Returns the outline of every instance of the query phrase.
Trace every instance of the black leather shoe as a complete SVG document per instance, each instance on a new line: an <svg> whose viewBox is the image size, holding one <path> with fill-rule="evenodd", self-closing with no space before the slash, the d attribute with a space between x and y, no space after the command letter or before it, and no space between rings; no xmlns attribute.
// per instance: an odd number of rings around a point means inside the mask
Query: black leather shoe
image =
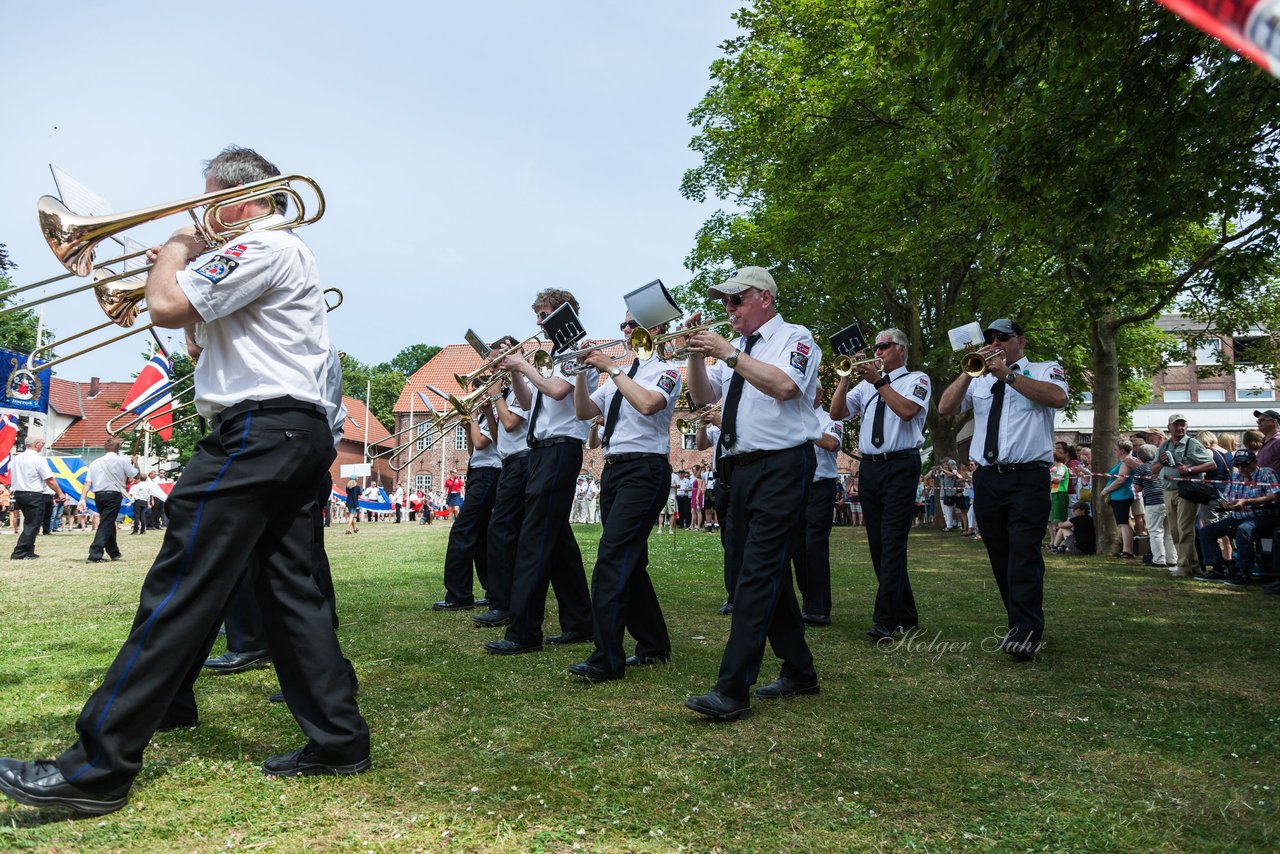
<svg viewBox="0 0 1280 854"><path fill-rule="evenodd" d="M111 561L118 561L123 559L123 555L110 555L109 557Z"/></svg>
<svg viewBox="0 0 1280 854"><path fill-rule="evenodd" d="M718 615L731 615L735 609L733 603L726 601L718 610Z"/></svg>
<svg viewBox="0 0 1280 854"><path fill-rule="evenodd" d="M327 775L353 775L371 769L371 759L367 756L354 762L332 761L313 752L310 744L290 753L273 756L266 760L261 769L268 775L281 777Z"/></svg>
<svg viewBox="0 0 1280 854"><path fill-rule="evenodd" d="M475 600L474 605L477 608L488 608L490 603L488 598L480 598Z"/></svg>
<svg viewBox="0 0 1280 854"><path fill-rule="evenodd" d="M29 555L17 556L11 557L12 560L35 560L39 558L39 556L34 554Z"/></svg>
<svg viewBox="0 0 1280 854"><path fill-rule="evenodd" d="M490 654L505 655L514 655L537 652L542 650L542 644L530 645L524 645L504 638L502 639L485 643L485 648Z"/></svg>
<svg viewBox="0 0 1280 854"><path fill-rule="evenodd" d="M509 624L510 620L510 612L491 609L471 618L473 623L481 627L501 627Z"/></svg>
<svg viewBox="0 0 1280 854"><path fill-rule="evenodd" d="M722 720L744 719L750 716L751 710L749 701L730 698L714 689L704 695L692 696L686 699L685 706L690 709L706 716Z"/></svg>
<svg viewBox="0 0 1280 854"><path fill-rule="evenodd" d="M593 642L593 637L591 634L575 631L567 631L560 634L552 636L546 638L546 642L555 645L564 645Z"/></svg>
<svg viewBox="0 0 1280 854"><path fill-rule="evenodd" d="M625 662L627 667L649 666L669 663L670 659L670 653L665 655L647 656L632 655L628 657Z"/></svg>
<svg viewBox="0 0 1280 854"><path fill-rule="evenodd" d="M234 674L252 669L266 667L271 661L270 655L264 651L236 652L228 650L220 656L205 661L203 667L217 674Z"/></svg>
<svg viewBox="0 0 1280 854"><path fill-rule="evenodd" d="M85 562L88 563L97 563L106 562L106 559L101 557L93 558L95 557L88 557Z"/></svg>
<svg viewBox="0 0 1280 854"><path fill-rule="evenodd" d="M579 662L568 666L568 671L572 674L593 683L597 683L623 679L626 671L611 672L588 662Z"/></svg>
<svg viewBox="0 0 1280 854"><path fill-rule="evenodd" d="M91 815L104 815L120 809L127 803L128 797L127 789L123 794L101 794L85 791L67 782L54 762L47 760L28 762L5 758L0 760L0 792L19 803L35 807L60 807Z"/></svg>
<svg viewBox="0 0 1280 854"><path fill-rule="evenodd" d="M826 626L831 624L831 619L829 616L810 613L802 613L802 620L806 625L817 626Z"/></svg>
<svg viewBox="0 0 1280 854"><path fill-rule="evenodd" d="M285 703L285 698L283 692L278 692L269 696L268 701L274 703Z"/></svg>
<svg viewBox="0 0 1280 854"><path fill-rule="evenodd" d="M883 640L891 640L893 637L893 632L883 626L877 625L873 625L866 630L867 636L877 643Z"/></svg>
<svg viewBox="0 0 1280 854"><path fill-rule="evenodd" d="M451 602L447 601L437 601L432 604L432 610L437 611L456 611L473 610L476 606L474 603L470 604L464 604Z"/></svg>
<svg viewBox="0 0 1280 854"><path fill-rule="evenodd" d="M1035 651L1037 645L1027 640L1020 641L1013 639L1011 635L1006 635L1000 645L1000 650L1021 662L1029 662L1033 660Z"/></svg>
<svg viewBox="0 0 1280 854"><path fill-rule="evenodd" d="M756 689L755 694L758 699L782 699L799 695L815 695L820 693L819 685L816 679L811 682L800 682L787 676L779 676L774 682Z"/></svg>
<svg viewBox="0 0 1280 854"><path fill-rule="evenodd" d="M198 716L194 718L184 719L164 719L156 729L157 732L168 732L179 729L190 729L198 727Z"/></svg>

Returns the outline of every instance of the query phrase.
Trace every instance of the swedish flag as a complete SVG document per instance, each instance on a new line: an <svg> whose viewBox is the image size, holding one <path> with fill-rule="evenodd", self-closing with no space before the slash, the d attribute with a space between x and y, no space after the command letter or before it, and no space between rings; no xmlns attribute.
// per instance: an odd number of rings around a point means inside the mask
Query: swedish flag
<svg viewBox="0 0 1280 854"><path fill-rule="evenodd" d="M85 488L88 472L88 467L81 456L68 457L49 457L48 462L58 485L73 503L77 505L83 497L87 509L94 514L98 512L92 490L85 495ZM125 500L121 506L120 518L131 519L131 502Z"/></svg>

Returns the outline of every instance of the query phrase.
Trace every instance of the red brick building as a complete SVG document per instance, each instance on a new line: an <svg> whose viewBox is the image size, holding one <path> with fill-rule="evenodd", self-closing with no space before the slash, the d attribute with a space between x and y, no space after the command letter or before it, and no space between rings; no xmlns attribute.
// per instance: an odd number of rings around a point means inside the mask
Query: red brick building
<svg viewBox="0 0 1280 854"><path fill-rule="evenodd" d="M341 482L340 470L342 465L365 462L364 452L367 437L369 456L373 456L391 447L392 443L388 431L377 419L372 417L363 401L344 395L343 402L347 409L347 415L343 425L342 436L337 449L337 456L330 469L335 485ZM393 491L396 478L387 458L372 459L372 474L370 482L382 487L389 493Z"/></svg>

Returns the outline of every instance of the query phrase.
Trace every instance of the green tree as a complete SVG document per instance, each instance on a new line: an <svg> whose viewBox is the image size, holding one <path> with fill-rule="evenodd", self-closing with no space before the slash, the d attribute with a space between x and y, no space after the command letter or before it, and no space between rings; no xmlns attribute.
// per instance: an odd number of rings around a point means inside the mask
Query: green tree
<svg viewBox="0 0 1280 854"><path fill-rule="evenodd" d="M436 345L415 344L405 348L389 361L378 366L379 369L397 371L408 377L415 373L443 348Z"/></svg>
<svg viewBox="0 0 1280 854"><path fill-rule="evenodd" d="M39 320L36 311L27 308L0 315L0 347L19 353L29 353L36 347L36 336ZM12 260L4 244L0 244L0 303L8 303L3 292L12 286L11 273L19 265ZM46 330L46 341L53 334L51 330Z"/></svg>

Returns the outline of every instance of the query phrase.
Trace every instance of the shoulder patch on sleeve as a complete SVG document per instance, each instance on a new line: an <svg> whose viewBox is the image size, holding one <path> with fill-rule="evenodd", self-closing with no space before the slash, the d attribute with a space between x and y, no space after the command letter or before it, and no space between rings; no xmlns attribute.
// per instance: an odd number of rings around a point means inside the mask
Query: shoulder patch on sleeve
<svg viewBox="0 0 1280 854"><path fill-rule="evenodd" d="M1064 369L1059 365L1055 365L1051 368L1050 375L1050 379L1061 380L1065 380L1066 378Z"/></svg>
<svg viewBox="0 0 1280 854"><path fill-rule="evenodd" d="M806 356L810 354L810 349L809 345L802 342L798 342L795 347L796 352Z"/></svg>
<svg viewBox="0 0 1280 854"><path fill-rule="evenodd" d="M665 372L658 380L657 384L660 390L670 395L674 390L676 380L671 375L673 372Z"/></svg>
<svg viewBox="0 0 1280 854"><path fill-rule="evenodd" d="M221 281L231 274L238 267L239 262L223 255L216 255L194 271L215 284Z"/></svg>
<svg viewBox="0 0 1280 854"><path fill-rule="evenodd" d="M830 430L835 435L839 436L843 434L844 427L844 423L840 421L833 421Z"/></svg>
<svg viewBox="0 0 1280 854"><path fill-rule="evenodd" d="M679 379L679 372L676 370L668 370L664 372L664 375L673 379Z"/></svg>
<svg viewBox="0 0 1280 854"><path fill-rule="evenodd" d="M248 248L246 244L239 244L237 245L224 248L223 254L228 256L241 257Z"/></svg>
<svg viewBox="0 0 1280 854"><path fill-rule="evenodd" d="M807 354L802 353L797 350L793 350L790 356L789 362L791 367L801 373L804 373L807 369L809 358Z"/></svg>
<svg viewBox="0 0 1280 854"><path fill-rule="evenodd" d="M925 385L917 383L912 390L912 396L922 401L926 400L927 393L927 389Z"/></svg>

